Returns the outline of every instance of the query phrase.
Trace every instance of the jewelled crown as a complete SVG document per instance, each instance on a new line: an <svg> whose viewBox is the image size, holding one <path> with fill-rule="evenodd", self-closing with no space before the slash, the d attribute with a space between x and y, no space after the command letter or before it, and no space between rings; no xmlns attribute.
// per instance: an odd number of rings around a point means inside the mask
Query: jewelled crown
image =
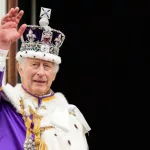
<svg viewBox="0 0 150 150"><path fill-rule="evenodd" d="M37 25L27 25L27 27L24 32L23 36L21 38L21 42L22 42L20 50L17 54L16 57L17 60L21 59L24 57L35 58L49 61L59 64L61 63L61 59L59 55L59 51L64 41L65 37L65 36L62 32L52 28L49 25L49 21L51 13L51 9L41 7L41 11L40 16L39 26Z"/></svg>

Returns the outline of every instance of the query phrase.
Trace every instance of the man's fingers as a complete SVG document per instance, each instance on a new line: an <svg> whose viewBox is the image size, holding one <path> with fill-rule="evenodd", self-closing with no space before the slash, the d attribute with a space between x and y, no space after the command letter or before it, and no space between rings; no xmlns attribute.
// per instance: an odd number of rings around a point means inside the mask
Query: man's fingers
<svg viewBox="0 0 150 150"><path fill-rule="evenodd" d="M16 19L16 20L17 25L20 21L24 13L24 11L22 10L17 14Z"/></svg>
<svg viewBox="0 0 150 150"><path fill-rule="evenodd" d="M19 7L16 7L14 10L14 16L16 16L17 15L19 11Z"/></svg>
<svg viewBox="0 0 150 150"><path fill-rule="evenodd" d="M21 26L18 31L19 35L19 38L22 36L27 26L28 25L25 24L21 25Z"/></svg>
<svg viewBox="0 0 150 150"><path fill-rule="evenodd" d="M1 23L2 25L6 23L8 21L13 21L17 23L17 25L20 21L20 20L22 17L24 13L24 12L22 9L18 14L19 9L17 6L15 9L11 9L8 14L7 14L1 19Z"/></svg>
<svg viewBox="0 0 150 150"><path fill-rule="evenodd" d="M5 22L5 17L2 17L1 21L1 25L3 25Z"/></svg>
<svg viewBox="0 0 150 150"><path fill-rule="evenodd" d="M16 9L12 8L11 8L9 12L5 15L5 18L10 17L11 18L12 17L16 17L20 12L19 11L19 7L14 8Z"/></svg>
<svg viewBox="0 0 150 150"><path fill-rule="evenodd" d="M9 12L6 14L9 15L11 17L12 16L14 12L14 8L11 8Z"/></svg>
<svg viewBox="0 0 150 150"><path fill-rule="evenodd" d="M8 13L6 16L5 14L4 18L3 16L1 20L1 25L2 25L6 22L9 17Z"/></svg>
<svg viewBox="0 0 150 150"><path fill-rule="evenodd" d="M15 7L17 8L11 8L11 9L7 14L11 17L16 17L16 15L17 15L19 11L19 7Z"/></svg>
<svg viewBox="0 0 150 150"><path fill-rule="evenodd" d="M14 9L15 8L11 8L9 12L1 19L1 23L2 25L6 22L10 20L11 17L13 17Z"/></svg>

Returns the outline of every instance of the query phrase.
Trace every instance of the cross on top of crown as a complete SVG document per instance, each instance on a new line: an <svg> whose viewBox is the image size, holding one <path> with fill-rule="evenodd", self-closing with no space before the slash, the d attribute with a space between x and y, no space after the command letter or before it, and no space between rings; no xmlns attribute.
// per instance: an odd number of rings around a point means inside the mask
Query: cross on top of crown
<svg viewBox="0 0 150 150"><path fill-rule="evenodd" d="M40 17L43 18L45 18L50 19L51 11L51 9L47 8L41 7Z"/></svg>
<svg viewBox="0 0 150 150"><path fill-rule="evenodd" d="M48 18L49 19L50 19L51 11L51 9L47 8L41 7L41 11L40 16L41 18L39 22L40 26L44 27L47 26L48 26L49 22Z"/></svg>

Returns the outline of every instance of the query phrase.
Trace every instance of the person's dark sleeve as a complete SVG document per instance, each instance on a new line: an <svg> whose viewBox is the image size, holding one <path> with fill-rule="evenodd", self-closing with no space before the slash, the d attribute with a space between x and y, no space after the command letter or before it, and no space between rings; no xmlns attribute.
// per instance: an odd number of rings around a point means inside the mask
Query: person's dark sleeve
<svg viewBox="0 0 150 150"><path fill-rule="evenodd" d="M4 72L0 71L0 100L1 102L1 96L2 88L2 84ZM0 103L0 104L1 104L2 103Z"/></svg>

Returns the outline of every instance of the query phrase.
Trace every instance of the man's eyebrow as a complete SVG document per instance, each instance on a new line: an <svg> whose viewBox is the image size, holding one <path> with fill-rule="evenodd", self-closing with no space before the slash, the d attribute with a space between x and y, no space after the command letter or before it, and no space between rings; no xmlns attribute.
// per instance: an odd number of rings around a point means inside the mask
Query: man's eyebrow
<svg viewBox="0 0 150 150"><path fill-rule="evenodd" d="M48 61L45 61L44 64L49 64L53 65L53 63Z"/></svg>
<svg viewBox="0 0 150 150"><path fill-rule="evenodd" d="M38 61L31 61L30 64L34 63L38 63Z"/></svg>

